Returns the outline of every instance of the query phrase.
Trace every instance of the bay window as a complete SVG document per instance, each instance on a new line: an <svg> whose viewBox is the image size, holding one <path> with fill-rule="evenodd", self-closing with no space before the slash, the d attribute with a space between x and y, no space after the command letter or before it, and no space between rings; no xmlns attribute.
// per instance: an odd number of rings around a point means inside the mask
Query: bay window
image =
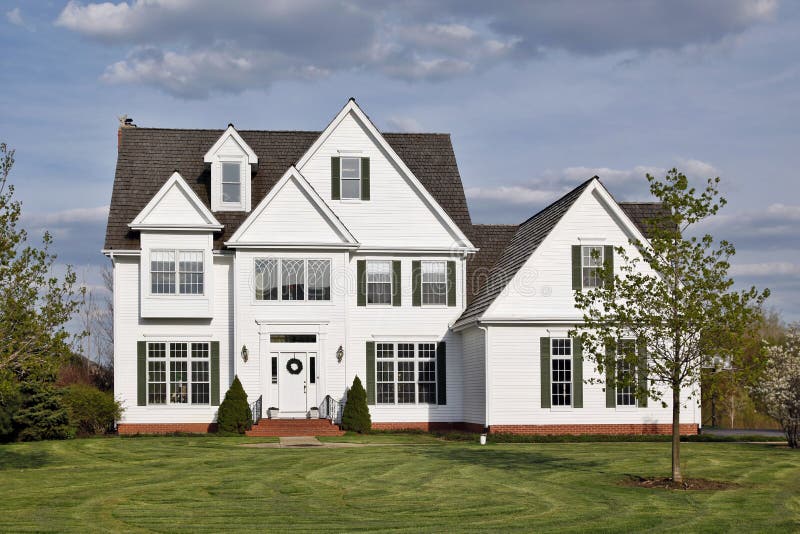
<svg viewBox="0 0 800 534"><path fill-rule="evenodd" d="M150 267L151 293L155 295L202 295L204 291L204 251L172 250L153 250L150 254Z"/></svg>

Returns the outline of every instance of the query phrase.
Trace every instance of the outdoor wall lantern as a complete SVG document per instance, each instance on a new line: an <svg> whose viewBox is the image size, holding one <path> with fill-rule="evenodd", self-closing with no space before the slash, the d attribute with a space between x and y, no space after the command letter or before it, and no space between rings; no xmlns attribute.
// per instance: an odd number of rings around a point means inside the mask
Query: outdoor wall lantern
<svg viewBox="0 0 800 534"><path fill-rule="evenodd" d="M249 357L249 352L245 344L242 348L241 351L241 355L244 362L247 362Z"/></svg>
<svg viewBox="0 0 800 534"><path fill-rule="evenodd" d="M344 356L344 354L343 347L340 345L336 352L336 356L338 364L339 362L340 364L342 360Z"/></svg>

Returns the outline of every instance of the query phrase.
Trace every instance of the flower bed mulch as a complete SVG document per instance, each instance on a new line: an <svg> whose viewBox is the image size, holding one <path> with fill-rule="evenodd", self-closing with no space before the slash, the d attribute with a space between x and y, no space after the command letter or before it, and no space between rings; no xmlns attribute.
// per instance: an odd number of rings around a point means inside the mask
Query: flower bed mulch
<svg viewBox="0 0 800 534"><path fill-rule="evenodd" d="M731 482L717 481L699 478L686 478L680 482L676 482L668 477L649 477L649 478L634 476L630 476L620 483L625 486L658 489L683 490L724 490L737 488L741 485Z"/></svg>

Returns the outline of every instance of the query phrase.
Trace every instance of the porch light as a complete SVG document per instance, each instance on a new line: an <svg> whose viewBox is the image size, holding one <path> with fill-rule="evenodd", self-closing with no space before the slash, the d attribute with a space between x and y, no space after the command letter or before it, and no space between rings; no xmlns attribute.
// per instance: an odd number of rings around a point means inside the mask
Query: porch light
<svg viewBox="0 0 800 534"><path fill-rule="evenodd" d="M340 345L336 352L336 356L338 364L339 362L340 364L342 360L344 356L344 354L343 347Z"/></svg>
<svg viewBox="0 0 800 534"><path fill-rule="evenodd" d="M246 345L243 345L241 351L241 355L244 362L248 362L249 352L247 348Z"/></svg>

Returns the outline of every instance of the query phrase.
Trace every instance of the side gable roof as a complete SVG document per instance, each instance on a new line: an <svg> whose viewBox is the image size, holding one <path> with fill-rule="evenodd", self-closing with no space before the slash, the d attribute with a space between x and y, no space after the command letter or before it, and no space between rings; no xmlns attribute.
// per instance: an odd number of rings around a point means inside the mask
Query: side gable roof
<svg viewBox="0 0 800 534"><path fill-rule="evenodd" d="M518 229L518 225L484 224L477 224L472 226L472 230L469 237L474 246L480 250L476 253L467 257L467 304L471 303L488 280L489 274Z"/></svg>
<svg viewBox="0 0 800 534"><path fill-rule="evenodd" d="M597 177L592 177L521 224L489 274L486 283L467 307L456 323L462 323L481 316L516 274L586 188Z"/></svg>
<svg viewBox="0 0 800 534"><path fill-rule="evenodd" d="M177 226L187 228L218 230L223 228L208 208L204 205L178 172L176 170L167 181L129 225L133 229L140 230L152 227L168 227ZM172 190L176 190L183 195L183 201L191 207L203 222L187 224L183 223L169 224L151 224L151 215L159 206L164 199Z"/></svg>
<svg viewBox="0 0 800 534"><path fill-rule="evenodd" d="M223 130L159 129L150 128L122 128L104 249L136 250L140 248L138 232L131 231L127 226L152 198L176 169L206 206L210 207L210 172L203 160L205 154L223 134ZM410 134L394 133L382 135L427 190L465 234L469 232L472 225L449 134ZM260 202L291 165L298 161L320 135L317 131L258 131L240 130L239 134L258 156L259 164L252 178L252 201L254 206ZM249 214L242 212L216 212L214 217L226 227L215 235L214 247L219 250Z"/></svg>

